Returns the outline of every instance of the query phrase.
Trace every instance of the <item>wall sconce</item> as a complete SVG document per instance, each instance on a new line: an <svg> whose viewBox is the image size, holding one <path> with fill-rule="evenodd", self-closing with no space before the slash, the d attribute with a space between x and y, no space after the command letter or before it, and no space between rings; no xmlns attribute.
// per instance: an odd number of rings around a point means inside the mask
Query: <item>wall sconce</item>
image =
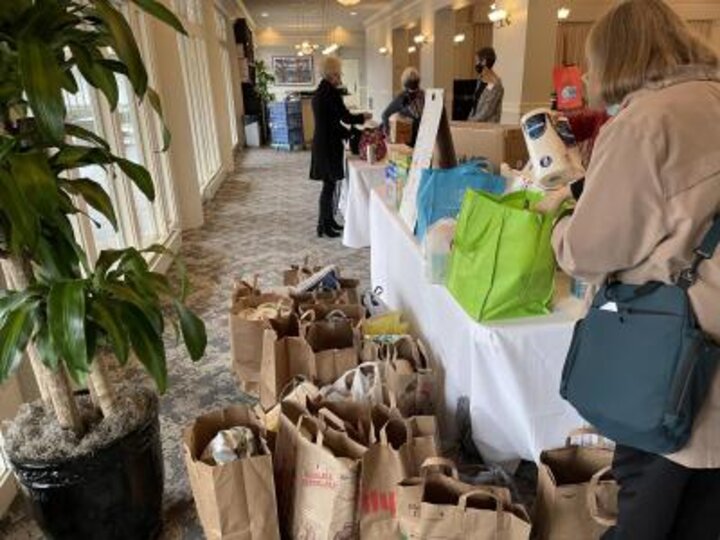
<svg viewBox="0 0 720 540"><path fill-rule="evenodd" d="M561 20L566 20L569 18L571 11L568 7L562 6L564 7L559 8L557 14L558 19Z"/></svg>
<svg viewBox="0 0 720 540"><path fill-rule="evenodd" d="M419 34L413 37L414 44L421 45L427 42L428 40L427 36L423 34Z"/></svg>
<svg viewBox="0 0 720 540"><path fill-rule="evenodd" d="M456 34L453 39L454 43L457 44L463 43L466 39L466 35L463 33L459 33L461 34Z"/></svg>
<svg viewBox="0 0 720 540"><path fill-rule="evenodd" d="M417 52L417 47L413 45L408 48L408 53L413 54Z"/></svg>
<svg viewBox="0 0 720 540"><path fill-rule="evenodd" d="M387 56L389 54L389 50L388 47L384 47L384 46L378 49L379 54L383 56Z"/></svg>
<svg viewBox="0 0 720 540"><path fill-rule="evenodd" d="M336 43L332 43L332 44L326 47L322 52L323 55L329 55L339 50L339 45Z"/></svg>
<svg viewBox="0 0 720 540"><path fill-rule="evenodd" d="M491 5L491 10L488 15L489 20L494 23L497 28L501 28L507 26L511 23L509 15L507 11L498 7L496 3Z"/></svg>

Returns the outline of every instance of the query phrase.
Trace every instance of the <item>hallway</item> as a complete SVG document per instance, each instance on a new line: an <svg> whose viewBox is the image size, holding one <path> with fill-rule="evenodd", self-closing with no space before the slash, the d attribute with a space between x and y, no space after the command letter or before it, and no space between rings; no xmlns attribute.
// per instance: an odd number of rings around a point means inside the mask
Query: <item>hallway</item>
<svg viewBox="0 0 720 540"><path fill-rule="evenodd" d="M187 266L191 287L189 304L207 324L208 346L205 359L193 365L181 347L168 346L169 390L161 400L161 417L165 472L165 526L162 538L176 540L202 539L203 535L197 520L182 453L182 430L192 419L205 412L243 400L231 372L227 316L234 277L259 273L262 287L281 285L281 272L287 266L309 255L315 260L339 264L345 275L359 278L365 284L369 283L369 250L352 250L342 247L340 240L318 239L315 235L316 206L320 185L307 180L310 154L306 152L286 153L263 149L246 151L236 157L236 172L228 177L213 200L206 205L204 227L183 234L182 258ZM42 539L34 523L12 512L0 524L0 537L18 539Z"/></svg>

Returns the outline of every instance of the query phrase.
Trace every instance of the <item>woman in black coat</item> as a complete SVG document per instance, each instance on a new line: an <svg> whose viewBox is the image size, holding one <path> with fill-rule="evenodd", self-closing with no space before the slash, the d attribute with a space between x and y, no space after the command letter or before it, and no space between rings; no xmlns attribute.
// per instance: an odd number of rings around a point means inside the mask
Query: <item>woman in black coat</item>
<svg viewBox="0 0 720 540"><path fill-rule="evenodd" d="M312 104L315 121L315 130L313 139L310 178L324 182L319 201L319 213L317 231L319 237L326 236L332 238L340 236L341 227L334 221L333 198L336 182L344 178L344 146L343 141L349 137L349 130L340 123L349 125L361 124L370 118L369 114L351 114L344 103L339 88L342 84L341 61L333 56L324 59L322 71L323 78L312 100Z"/></svg>

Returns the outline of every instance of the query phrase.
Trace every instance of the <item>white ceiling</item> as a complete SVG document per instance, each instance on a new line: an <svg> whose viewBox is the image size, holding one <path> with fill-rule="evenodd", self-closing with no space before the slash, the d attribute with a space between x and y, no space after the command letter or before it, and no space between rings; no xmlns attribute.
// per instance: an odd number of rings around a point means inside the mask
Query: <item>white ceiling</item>
<svg viewBox="0 0 720 540"><path fill-rule="evenodd" d="M363 29L363 21L390 3L390 0L361 0L359 4L351 7L344 7L335 0L244 0L245 5L257 25L260 29L269 27L281 32L286 31L292 33L306 32L311 33L323 32L335 27L340 26L350 31L359 31ZM262 13L267 13L268 17L262 17ZM353 16L352 12L358 14Z"/></svg>

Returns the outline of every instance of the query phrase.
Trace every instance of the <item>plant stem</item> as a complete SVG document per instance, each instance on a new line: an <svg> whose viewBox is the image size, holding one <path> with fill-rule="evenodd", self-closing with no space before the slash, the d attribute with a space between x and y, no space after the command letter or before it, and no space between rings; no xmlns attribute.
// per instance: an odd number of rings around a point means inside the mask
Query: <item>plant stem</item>
<svg viewBox="0 0 720 540"><path fill-rule="evenodd" d="M90 367L90 373L88 381L93 402L102 412L104 417L108 417L115 412L115 394L112 386L108 379L106 361L103 354L98 354L93 360Z"/></svg>
<svg viewBox="0 0 720 540"><path fill-rule="evenodd" d="M55 372L45 366L35 346L31 343L28 347L28 354L31 364L41 395L46 411L53 410L60 426L64 429L70 429L80 437L83 433L83 427L81 418L78 410L64 365L62 363ZM10 283L17 289L24 289L29 287L32 271L28 261L15 256L11 257L3 261L3 268Z"/></svg>

